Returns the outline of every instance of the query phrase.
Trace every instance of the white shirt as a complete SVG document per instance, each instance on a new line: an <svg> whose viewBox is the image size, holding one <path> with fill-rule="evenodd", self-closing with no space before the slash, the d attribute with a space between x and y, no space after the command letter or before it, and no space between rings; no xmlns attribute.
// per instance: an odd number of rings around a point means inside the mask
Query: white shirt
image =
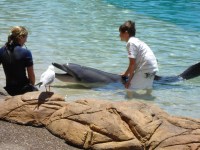
<svg viewBox="0 0 200 150"><path fill-rule="evenodd" d="M133 37L131 37L127 43L126 47L128 51L128 57L130 58L134 58L136 61L135 68L135 72L140 71L149 72L151 72L149 73L158 71L158 67L156 58L154 54L148 45L141 41L137 38Z"/></svg>

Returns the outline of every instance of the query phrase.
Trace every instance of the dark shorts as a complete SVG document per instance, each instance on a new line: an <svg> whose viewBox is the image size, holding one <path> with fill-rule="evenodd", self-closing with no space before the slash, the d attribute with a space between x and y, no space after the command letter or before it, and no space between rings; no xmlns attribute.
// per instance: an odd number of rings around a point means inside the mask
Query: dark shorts
<svg viewBox="0 0 200 150"><path fill-rule="evenodd" d="M6 90L9 95L14 96L15 95L19 95L23 94L27 92L38 91L38 89L34 86L30 84L27 84L27 85L20 87L15 87L11 86L7 87L9 86L3 88Z"/></svg>

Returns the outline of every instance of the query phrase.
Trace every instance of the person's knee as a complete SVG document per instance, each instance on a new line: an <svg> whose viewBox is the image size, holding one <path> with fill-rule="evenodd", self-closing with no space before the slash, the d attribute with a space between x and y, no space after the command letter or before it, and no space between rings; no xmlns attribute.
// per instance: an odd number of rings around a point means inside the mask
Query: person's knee
<svg viewBox="0 0 200 150"><path fill-rule="evenodd" d="M21 91L22 94L27 93L25 92L29 92L38 91L38 89L34 86L29 84L25 86L24 86Z"/></svg>

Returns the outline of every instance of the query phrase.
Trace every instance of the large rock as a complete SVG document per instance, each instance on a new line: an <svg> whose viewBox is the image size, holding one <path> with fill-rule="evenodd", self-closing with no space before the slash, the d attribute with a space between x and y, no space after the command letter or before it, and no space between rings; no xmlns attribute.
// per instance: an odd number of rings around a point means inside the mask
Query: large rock
<svg viewBox="0 0 200 150"><path fill-rule="evenodd" d="M0 118L13 122L16 122L22 124L28 124L36 126L41 126L45 125L51 115L52 114L56 111L62 108L66 104L61 96L55 94L48 92L50 93L41 92L43 93L37 92L30 92L23 95L20 95L6 98L5 101L0 101Z"/></svg>
<svg viewBox="0 0 200 150"><path fill-rule="evenodd" d="M3 101L0 101L0 118L5 120L22 124L27 124L35 126L44 126L52 133L64 139L69 143L85 149L110 150L115 149L124 150L157 149L171 150L190 149L196 149L200 148L200 120L188 118L171 116L154 105L136 101L124 101L114 102L102 100L78 100L74 102L65 102L61 96L52 93L38 92L33 92L8 98Z"/></svg>

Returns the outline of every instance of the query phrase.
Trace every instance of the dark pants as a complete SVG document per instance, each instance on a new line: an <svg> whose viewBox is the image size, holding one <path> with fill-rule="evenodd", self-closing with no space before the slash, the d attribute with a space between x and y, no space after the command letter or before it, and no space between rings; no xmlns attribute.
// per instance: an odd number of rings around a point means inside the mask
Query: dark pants
<svg viewBox="0 0 200 150"><path fill-rule="evenodd" d="M19 95L23 94L27 92L38 91L38 90L35 86L28 84L24 86L16 86L18 87L14 86L7 86L3 88L7 91L8 94L12 96Z"/></svg>

